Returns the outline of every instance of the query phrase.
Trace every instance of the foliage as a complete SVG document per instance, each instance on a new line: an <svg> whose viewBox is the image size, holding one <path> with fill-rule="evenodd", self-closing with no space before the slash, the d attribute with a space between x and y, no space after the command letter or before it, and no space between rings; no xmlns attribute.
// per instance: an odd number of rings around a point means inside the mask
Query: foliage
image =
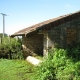
<svg viewBox="0 0 80 80"><path fill-rule="evenodd" d="M3 35L3 33L0 33L0 37L4 36ZM4 35L5 37L8 36L6 33Z"/></svg>
<svg viewBox="0 0 80 80"><path fill-rule="evenodd" d="M69 46L67 49L54 49L50 51L48 56L46 57L48 58L45 58L41 65L38 67L38 70L36 76L37 77L36 80L80 80L80 58L79 60L80 53L79 55L80 51L79 52L80 48L80 45L78 44L76 44L76 46L70 48Z"/></svg>
<svg viewBox="0 0 80 80"><path fill-rule="evenodd" d="M52 66L54 65L52 60L49 60L53 57L49 55L49 56L44 58L42 64L41 62L40 66L38 66L37 70L36 74L37 73L35 77L36 80L50 80L55 79L55 68ZM53 52L53 51L52 50L52 52Z"/></svg>
<svg viewBox="0 0 80 80"><path fill-rule="evenodd" d="M21 44L22 46L21 39L15 38L5 37L3 38L2 39L2 43L0 45L0 57L10 58L11 60L11 58L14 59L22 59L23 58L22 49Z"/></svg>
<svg viewBox="0 0 80 80"><path fill-rule="evenodd" d="M73 60L75 63L75 61L79 61L80 59L79 55L80 57L80 43L75 44L77 43L72 43L74 44L70 44L67 49L67 56Z"/></svg>

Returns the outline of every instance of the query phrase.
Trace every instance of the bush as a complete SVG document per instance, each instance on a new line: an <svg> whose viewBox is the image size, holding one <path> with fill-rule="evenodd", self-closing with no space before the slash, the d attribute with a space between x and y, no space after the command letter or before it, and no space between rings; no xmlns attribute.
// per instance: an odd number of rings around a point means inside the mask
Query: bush
<svg viewBox="0 0 80 80"><path fill-rule="evenodd" d="M55 80L55 69L54 64L52 60L53 58L52 54L49 54L51 55L47 55L49 56L44 58L42 64L41 62L40 66L38 66L37 70L36 74L37 73L35 77L36 80ZM55 52L53 50L50 52Z"/></svg>
<svg viewBox="0 0 80 80"><path fill-rule="evenodd" d="M5 37L3 40L2 44L0 46L0 57L14 59L22 59L23 57L22 50L22 46L21 39L12 38L10 39L9 37Z"/></svg>
<svg viewBox="0 0 80 80"><path fill-rule="evenodd" d="M75 63L75 61L79 61L80 59L79 55L80 57L80 43L73 43L75 44L70 44L67 48L67 56L73 60Z"/></svg>
<svg viewBox="0 0 80 80"><path fill-rule="evenodd" d="M79 55L80 57L79 51L80 45L79 44L75 46L78 46L76 47L69 48L69 46L66 50L62 49L54 49L50 51L48 57L44 59L44 60L38 68L36 80L80 80L80 62Z"/></svg>

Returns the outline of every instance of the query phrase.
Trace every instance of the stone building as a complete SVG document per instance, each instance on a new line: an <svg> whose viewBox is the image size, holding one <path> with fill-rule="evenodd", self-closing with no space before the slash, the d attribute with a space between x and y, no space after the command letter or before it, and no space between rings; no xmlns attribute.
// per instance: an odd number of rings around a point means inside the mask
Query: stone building
<svg viewBox="0 0 80 80"><path fill-rule="evenodd" d="M69 44L73 42L80 42L80 11L74 13L72 13L65 15L60 16L56 18L51 19L32 26L21 30L11 35L12 37L17 36L22 36L22 43L24 51L28 51L24 53L26 54L24 55L27 55L29 53L36 53L40 55L43 55L44 56L48 54L48 50L51 48L54 48L56 46L60 46L58 47L64 48Z"/></svg>

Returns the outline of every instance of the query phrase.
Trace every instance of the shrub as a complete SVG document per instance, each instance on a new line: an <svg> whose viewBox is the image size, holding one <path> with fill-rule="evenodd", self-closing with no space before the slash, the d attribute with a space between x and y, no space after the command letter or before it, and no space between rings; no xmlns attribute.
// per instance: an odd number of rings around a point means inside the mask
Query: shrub
<svg viewBox="0 0 80 80"><path fill-rule="evenodd" d="M22 50L22 46L21 39L11 38L11 39L8 37L4 37L2 44L0 46L0 56L3 57L13 59L22 59L23 57Z"/></svg>
<svg viewBox="0 0 80 80"><path fill-rule="evenodd" d="M74 61L79 61L80 59L79 55L80 57L80 43L73 43L75 44L70 44L69 47L67 47L66 51L67 49L67 56L73 60Z"/></svg>
<svg viewBox="0 0 80 80"><path fill-rule="evenodd" d="M52 60L53 58L52 54L49 54L51 55L47 55L49 56L44 58L42 63L41 63L39 67L38 65L37 73L35 77L36 80L55 80L55 71L54 64ZM53 52L53 51L54 50L50 51Z"/></svg>
<svg viewBox="0 0 80 80"><path fill-rule="evenodd" d="M51 50L48 54L49 54L44 60L38 68L37 74L37 78L35 79L40 80L80 80L80 62L79 55L80 57L79 51L80 45L79 44L75 46L78 46L76 47L69 48L68 46L68 48L64 50L65 49L55 49ZM75 57L73 56L76 55Z"/></svg>

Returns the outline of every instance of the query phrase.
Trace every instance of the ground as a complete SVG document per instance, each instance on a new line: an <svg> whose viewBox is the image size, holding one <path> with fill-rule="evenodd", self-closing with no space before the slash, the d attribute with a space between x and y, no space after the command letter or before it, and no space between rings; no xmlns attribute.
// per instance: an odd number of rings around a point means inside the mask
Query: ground
<svg viewBox="0 0 80 80"><path fill-rule="evenodd" d="M34 74L36 70L35 71L36 67L30 64L24 60L12 60L4 59L0 59L0 80L33 80Z"/></svg>

